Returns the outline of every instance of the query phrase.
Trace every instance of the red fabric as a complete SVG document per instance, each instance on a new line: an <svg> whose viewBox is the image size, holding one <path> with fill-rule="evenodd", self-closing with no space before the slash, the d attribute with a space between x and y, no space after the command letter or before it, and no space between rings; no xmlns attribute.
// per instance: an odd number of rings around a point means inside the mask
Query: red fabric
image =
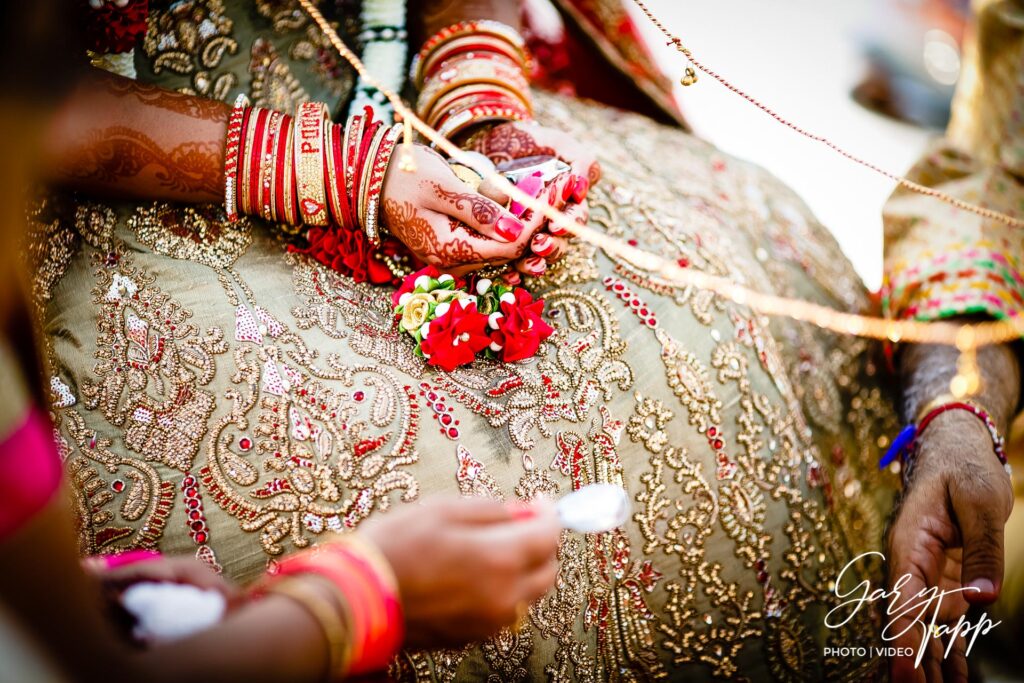
<svg viewBox="0 0 1024 683"><path fill-rule="evenodd" d="M37 409L31 408L22 422L0 445L0 540L10 536L24 525L50 502L59 488L61 475L61 463L53 440L52 427L44 414Z"/></svg>

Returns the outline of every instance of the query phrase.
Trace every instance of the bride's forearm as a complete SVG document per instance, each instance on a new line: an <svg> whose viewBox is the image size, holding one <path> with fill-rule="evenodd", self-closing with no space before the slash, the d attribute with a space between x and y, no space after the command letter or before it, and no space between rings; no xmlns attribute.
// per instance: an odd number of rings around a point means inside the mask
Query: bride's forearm
<svg viewBox="0 0 1024 683"><path fill-rule="evenodd" d="M496 20L518 29L520 25L521 3L517 1L499 0L417 0L422 18L421 40L425 39L443 28L464 20L483 19Z"/></svg>
<svg viewBox="0 0 1024 683"><path fill-rule="evenodd" d="M43 174L48 180L85 192L117 198L159 199L188 202L221 201L224 193L223 174L224 143L230 106L217 101L171 91L97 71L82 82L61 108L50 129L43 159Z"/></svg>

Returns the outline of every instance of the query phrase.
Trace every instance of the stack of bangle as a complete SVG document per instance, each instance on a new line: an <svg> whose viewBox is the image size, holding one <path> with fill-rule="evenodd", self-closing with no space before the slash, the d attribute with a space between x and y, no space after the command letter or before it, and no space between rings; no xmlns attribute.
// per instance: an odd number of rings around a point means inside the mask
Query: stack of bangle
<svg viewBox="0 0 1024 683"><path fill-rule="evenodd" d="M241 213L288 225L334 226L338 229L361 232L370 247L353 249L363 256L376 257L374 250L382 244L378 221L381 189L402 126L387 126L373 119L372 108L366 107L363 114L350 117L344 126L330 123L326 106L321 103L305 103L299 106L294 117L274 111L248 106L248 99L239 97L229 119L225 153L225 206L228 219L236 220ZM328 265L334 267L346 259L333 259Z"/></svg>
<svg viewBox="0 0 1024 683"><path fill-rule="evenodd" d="M532 119L533 111L527 75L530 68L530 58L523 39L514 29L498 22L484 20L462 22L444 29L427 41L413 62L410 78L421 89L416 108L420 117L446 137L451 138L481 123Z"/></svg>
<svg viewBox="0 0 1024 683"><path fill-rule="evenodd" d="M400 648L404 637L404 620L395 577L386 561L376 549L352 535L285 558L254 588L253 595L258 597L273 593L290 597L307 609L322 628L329 647L329 681L384 670ZM333 605L325 603L320 595L308 582L314 576L333 589L336 599Z"/></svg>
<svg viewBox="0 0 1024 683"><path fill-rule="evenodd" d="M1012 476L1012 471L1005 452L1005 441L993 419L987 411L970 400L958 399L949 395L937 398L920 411L918 419L902 429L878 464L880 468L884 468L898 458L902 460L904 481L908 480L916 458L920 437L933 420L941 414L954 410L968 411L982 422L992 438L994 454L1008 474Z"/></svg>

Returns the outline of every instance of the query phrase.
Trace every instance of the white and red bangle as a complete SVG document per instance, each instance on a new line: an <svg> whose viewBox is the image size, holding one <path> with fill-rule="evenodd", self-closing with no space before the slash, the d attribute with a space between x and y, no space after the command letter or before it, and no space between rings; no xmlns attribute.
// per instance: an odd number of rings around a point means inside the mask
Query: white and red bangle
<svg viewBox="0 0 1024 683"><path fill-rule="evenodd" d="M227 218L230 222L236 222L239 216L238 209L238 158L242 140L243 126L249 103L248 97L241 93L236 99L229 119L225 144L224 176L225 180L225 211Z"/></svg>

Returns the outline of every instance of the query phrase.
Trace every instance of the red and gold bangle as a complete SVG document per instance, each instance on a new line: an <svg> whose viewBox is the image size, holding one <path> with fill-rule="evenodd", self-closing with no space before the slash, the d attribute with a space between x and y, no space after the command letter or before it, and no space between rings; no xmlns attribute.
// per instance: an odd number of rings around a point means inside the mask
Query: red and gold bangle
<svg viewBox="0 0 1024 683"><path fill-rule="evenodd" d="M429 57L422 71L422 82L418 86L434 77L437 73L447 67L448 60L459 58L478 59L497 58L508 62L525 71L527 66L521 54L507 44L499 40L475 36L453 41L435 52Z"/></svg>
<svg viewBox="0 0 1024 683"><path fill-rule="evenodd" d="M499 106L485 105L476 105L457 113L446 119L438 131L443 136L447 138L454 137L469 127L483 123L495 121L527 121L531 118L529 112L522 108L508 105Z"/></svg>
<svg viewBox="0 0 1024 683"><path fill-rule="evenodd" d="M291 154L292 150L288 147L289 139L289 132L292 127L292 117L282 114L278 123L278 128L275 134L275 149L272 161L271 188L271 214L275 222L286 222L285 211L284 189L286 184L285 180L284 163L285 157Z"/></svg>
<svg viewBox="0 0 1024 683"><path fill-rule="evenodd" d="M231 222L235 222L239 219L237 190L238 174L238 158L240 151L246 114L248 110L249 100L243 93L236 98L229 120L225 144L225 162L224 166L225 186L225 211L227 219Z"/></svg>
<svg viewBox="0 0 1024 683"><path fill-rule="evenodd" d="M396 124L386 131L374 160L368 186L366 209L364 220L364 230L372 246L376 247L380 244L379 209L380 196L389 165L396 145L402 133L403 124Z"/></svg>
<svg viewBox="0 0 1024 683"><path fill-rule="evenodd" d="M515 29L503 23L491 20L474 20L460 22L440 30L425 42L421 49L414 59L411 68L411 79L415 84L421 81L421 71L423 64L431 53L453 39L468 35L490 35L502 39L522 54L525 62L528 58L525 40Z"/></svg>
<svg viewBox="0 0 1024 683"><path fill-rule="evenodd" d="M263 152L260 159L259 170L259 215L266 220L270 221L274 220L274 171L279 134L282 117L281 113L273 110L269 116L268 123L266 127L264 141L262 146Z"/></svg>
<svg viewBox="0 0 1024 683"><path fill-rule="evenodd" d="M256 109L250 114L245 146L243 175L240 181L242 185L242 211L248 215L258 215L259 187L259 174L262 155L262 148L269 111L264 109Z"/></svg>
<svg viewBox="0 0 1024 683"><path fill-rule="evenodd" d="M528 92L529 84L521 69L502 61L494 60L466 60L458 64L457 68L447 69L426 83L420 93L417 103L417 113L425 119L434 108L438 100L453 89L470 84L486 84Z"/></svg>
<svg viewBox="0 0 1024 683"><path fill-rule="evenodd" d="M355 167L364 130L364 116L356 114L350 117L346 123L344 143L345 179L345 192L348 199L349 216L348 225L357 225L358 220L355 208L351 201L355 191L353 186L355 175Z"/></svg>
<svg viewBox="0 0 1024 683"><path fill-rule="evenodd" d="M316 102L307 102L299 106L295 120L294 150L296 182L299 212L304 222L310 225L327 225L329 221L325 191L325 169L323 144L324 136L323 130L327 119L327 110L324 104Z"/></svg>
<svg viewBox="0 0 1024 683"><path fill-rule="evenodd" d="M342 127L330 123L326 128L325 150L328 176L326 180L329 206L334 219L335 224L351 230L350 215L345 187L345 168L342 149Z"/></svg>
<svg viewBox="0 0 1024 683"><path fill-rule="evenodd" d="M358 675L385 669L392 658L398 651L404 638L404 620L395 577L386 561L375 549L352 536L348 536L338 541L323 544L313 549L301 552L281 560L273 573L267 575L254 590L256 596L265 594L288 577L315 574L329 581L336 589L348 617L349 633L346 657L332 657L332 675L340 677L344 675ZM338 660L348 660L345 668L339 665ZM321 619L329 622L326 613Z"/></svg>
<svg viewBox="0 0 1024 683"><path fill-rule="evenodd" d="M451 119L459 117L461 113L468 110L485 108L496 109L506 108L516 111L518 116L515 120L525 120L531 118L529 110L523 107L519 101L505 98L489 97L469 97L459 101L446 111L439 112L436 116L431 118L431 125L436 129L440 130Z"/></svg>
<svg viewBox="0 0 1024 683"><path fill-rule="evenodd" d="M442 117L455 111L474 104L491 103L506 103L523 107L528 111L532 110L531 103L522 94L501 86L478 84L468 84L455 89L448 93L439 100L429 115L427 123L436 128L437 121Z"/></svg>
<svg viewBox="0 0 1024 683"><path fill-rule="evenodd" d="M298 225L297 209L295 201L295 181L293 169L294 157L293 149L294 141L294 122L292 117L286 116L282 126L283 138L277 166L278 175L276 179L278 203L277 210L278 220L291 225Z"/></svg>
<svg viewBox="0 0 1024 683"><path fill-rule="evenodd" d="M368 128L361 143L356 169L356 175L354 181L355 193L352 199L352 203L357 212L358 226L362 227L365 214L365 203L366 185L369 174L368 166L371 162L371 157L374 149L378 144L383 125L381 121L375 121ZM368 111L367 116L371 116Z"/></svg>

